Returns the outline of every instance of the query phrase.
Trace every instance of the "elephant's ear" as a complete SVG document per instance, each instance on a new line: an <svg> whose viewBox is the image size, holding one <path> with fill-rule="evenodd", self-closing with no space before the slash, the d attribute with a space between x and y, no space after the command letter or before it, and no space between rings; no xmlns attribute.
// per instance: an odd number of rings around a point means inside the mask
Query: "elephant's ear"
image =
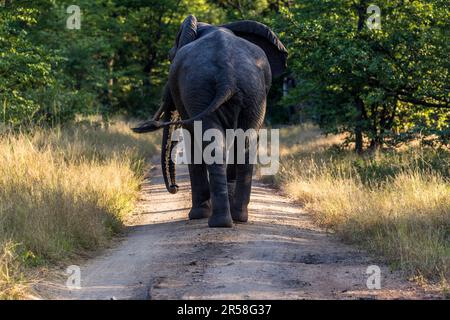
<svg viewBox="0 0 450 320"><path fill-rule="evenodd" d="M257 45L263 49L269 61L271 67L272 75L276 77L282 74L286 68L287 50L276 35L270 28L263 24L252 20L243 20L245 21L234 22L220 26L231 30L236 35L245 39Z"/></svg>
<svg viewBox="0 0 450 320"><path fill-rule="evenodd" d="M195 16L191 15L189 15L184 21L181 26L180 30L177 36L176 45L177 45L177 49L179 49L185 45L193 41L197 38L197 20Z"/></svg>

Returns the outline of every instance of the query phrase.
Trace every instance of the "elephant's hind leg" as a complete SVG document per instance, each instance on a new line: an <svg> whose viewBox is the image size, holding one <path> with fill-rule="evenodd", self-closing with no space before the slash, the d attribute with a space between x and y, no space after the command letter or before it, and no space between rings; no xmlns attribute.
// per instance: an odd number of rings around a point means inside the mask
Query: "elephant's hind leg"
<svg viewBox="0 0 450 320"><path fill-rule="evenodd" d="M227 165L227 177L228 193L229 203L231 208L232 208L234 200L236 188L236 143L234 143L232 147L234 149L234 153L233 162L228 164Z"/></svg>
<svg viewBox="0 0 450 320"><path fill-rule="evenodd" d="M231 212L232 218L235 222L248 222L248 205L250 201L251 188L252 180L253 168L253 164L238 164L236 168L237 171L236 190L235 194L231 208Z"/></svg>
<svg viewBox="0 0 450 320"><path fill-rule="evenodd" d="M235 144L235 155L239 152L244 153L244 163L237 163L237 158L235 164L235 174L236 178L235 183L235 191L233 199L233 202L231 202L231 212L232 218L235 222L239 222L243 223L248 221L248 205L250 201L251 188L253 171L253 164L250 164L249 149L247 145L244 149L237 150L237 144Z"/></svg>
<svg viewBox="0 0 450 320"><path fill-rule="evenodd" d="M227 173L225 140L223 139L222 141L218 140L219 146L217 147L223 149L221 163L217 161L207 164L207 168L209 176L209 185L212 207L212 214L208 221L208 225L211 227L232 227L233 223L230 211L230 206L228 196ZM219 130L222 134L223 138L225 138L225 134L218 121L215 120L213 115L206 118L203 122L203 132L209 129L214 129ZM209 143L205 142L204 147Z"/></svg>
<svg viewBox="0 0 450 320"><path fill-rule="evenodd" d="M226 174L226 165L214 163L207 166L208 168L210 183L211 194L212 208L212 214L208 221L208 225L211 227L232 227L233 224L231 215L229 202L228 195L228 190Z"/></svg>
<svg viewBox="0 0 450 320"><path fill-rule="evenodd" d="M189 164L189 169L191 182L192 198L192 207L189 213L189 219L200 219L207 218L211 216L211 207L210 198L209 183L207 177L207 173L205 164Z"/></svg>
<svg viewBox="0 0 450 320"><path fill-rule="evenodd" d="M193 159L195 151L194 148L200 148L195 142L191 142L191 164L189 164L189 171L191 184L192 196L192 207L189 213L189 219L200 219L207 218L211 216L211 210L210 195L209 184L207 174L207 169L204 163L199 164L195 164ZM201 152L201 149L199 149L198 152Z"/></svg>

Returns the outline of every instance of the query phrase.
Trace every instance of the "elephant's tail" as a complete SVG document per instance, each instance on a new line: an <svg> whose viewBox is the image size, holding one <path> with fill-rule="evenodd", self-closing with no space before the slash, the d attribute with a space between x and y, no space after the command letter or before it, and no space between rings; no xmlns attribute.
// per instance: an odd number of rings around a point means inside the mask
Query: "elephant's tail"
<svg viewBox="0 0 450 320"><path fill-rule="evenodd" d="M222 105L226 102L233 96L235 92L232 87L228 86L219 86L217 92L216 96L207 108L197 115L188 119L184 120L180 120L171 122L170 121L166 122L151 120L142 124L142 125L137 128L133 128L133 131L137 133L143 133L157 130L164 127L175 125L183 125L188 124L200 119L206 115L211 113L215 111Z"/></svg>

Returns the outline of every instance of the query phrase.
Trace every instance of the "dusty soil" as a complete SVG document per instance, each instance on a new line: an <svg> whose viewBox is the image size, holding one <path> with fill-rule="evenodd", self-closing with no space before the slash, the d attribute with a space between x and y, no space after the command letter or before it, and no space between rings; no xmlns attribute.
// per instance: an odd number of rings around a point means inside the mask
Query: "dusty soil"
<svg viewBox="0 0 450 320"><path fill-rule="evenodd" d="M151 173L151 179L145 181L134 221L128 228L126 235L110 248L102 251L96 257L81 263L81 289L69 289L65 286L66 276L62 274L54 279L39 284L35 287L43 298L58 299L361 299L430 298L423 290L356 248L343 244L334 236L314 226L306 212L278 192L255 181L250 208L249 223L236 225L231 229L209 229L206 220L194 221L186 220L190 204L190 195L187 168L179 167L178 174L181 190L175 195L168 194L165 189L158 164ZM367 267L374 264L379 265L382 271L381 290L370 290L366 288Z"/></svg>

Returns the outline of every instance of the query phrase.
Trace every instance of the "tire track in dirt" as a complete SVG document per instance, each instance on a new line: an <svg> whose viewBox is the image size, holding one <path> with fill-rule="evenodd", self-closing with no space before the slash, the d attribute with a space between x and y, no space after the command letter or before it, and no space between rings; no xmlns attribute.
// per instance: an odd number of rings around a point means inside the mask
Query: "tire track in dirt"
<svg viewBox="0 0 450 320"><path fill-rule="evenodd" d="M404 280L399 273L393 272L361 251L341 243L338 239L313 225L309 216L301 208L285 197L256 181L252 190L249 223L236 225L230 229L209 229L206 220L192 221L186 220L190 204L190 192L187 167L178 167L178 178L180 182L180 191L175 195L168 194L165 189L159 164L151 172L151 180L145 180L133 223L128 226L126 235L111 248L102 251L94 258L81 264L81 289L69 289L64 286L66 278L62 275L55 280L40 283L36 288L44 298L57 299L364 299L421 298L427 297L423 290ZM372 264L380 265L382 272L382 290L367 290L365 269Z"/></svg>

